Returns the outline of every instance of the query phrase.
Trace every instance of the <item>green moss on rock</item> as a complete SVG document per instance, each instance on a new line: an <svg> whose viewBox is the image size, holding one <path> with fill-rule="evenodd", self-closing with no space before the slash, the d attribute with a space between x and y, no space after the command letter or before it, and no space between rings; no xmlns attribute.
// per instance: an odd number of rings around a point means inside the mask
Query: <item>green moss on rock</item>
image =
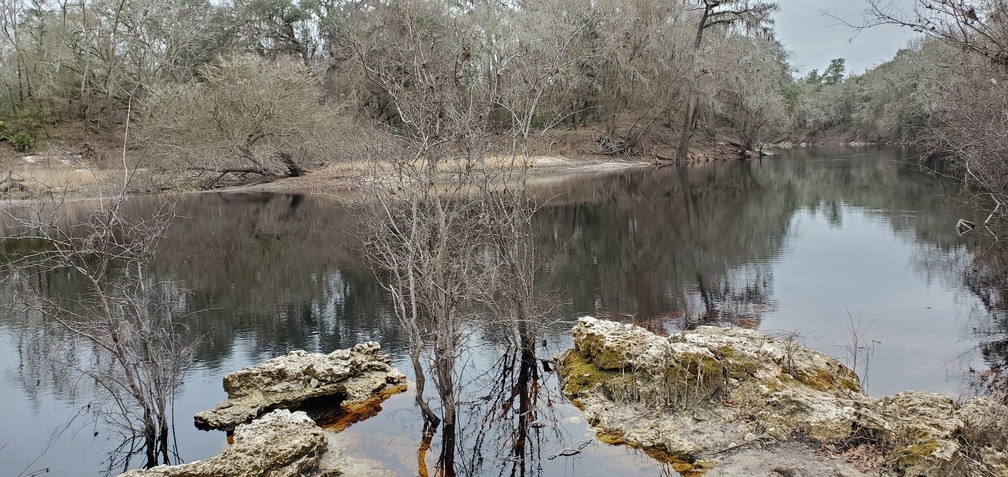
<svg viewBox="0 0 1008 477"><path fill-rule="evenodd" d="M626 356L616 348L606 344L604 336L592 334L586 334L580 341L578 347L586 360L592 363L600 369L617 371L625 369L630 366Z"/></svg>
<svg viewBox="0 0 1008 477"><path fill-rule="evenodd" d="M576 350L569 350L559 357L559 371L565 394L570 397L577 397L594 389L598 386L606 383L622 375L622 372L600 369L580 352Z"/></svg>
<svg viewBox="0 0 1008 477"><path fill-rule="evenodd" d="M797 374L796 379L800 382L816 390L836 395L847 391L856 392L861 392L860 384L856 375L848 369L844 367L839 367L835 370L830 370L818 368L811 369Z"/></svg>
<svg viewBox="0 0 1008 477"><path fill-rule="evenodd" d="M724 346L716 349L717 356L721 357L720 361L727 373L727 377L732 379L743 380L750 378L760 369L761 364L749 354L741 352L729 346Z"/></svg>
<svg viewBox="0 0 1008 477"><path fill-rule="evenodd" d="M931 458L939 446L935 439L931 439L926 441L921 442L898 449L891 453L896 459L897 468L907 468L916 466L926 460Z"/></svg>

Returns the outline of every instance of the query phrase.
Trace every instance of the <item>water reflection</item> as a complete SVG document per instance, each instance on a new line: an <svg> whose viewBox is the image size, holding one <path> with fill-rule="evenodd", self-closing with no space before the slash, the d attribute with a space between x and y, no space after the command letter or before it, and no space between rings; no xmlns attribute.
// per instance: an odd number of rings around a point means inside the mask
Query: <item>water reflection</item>
<svg viewBox="0 0 1008 477"><path fill-rule="evenodd" d="M27 360L30 365L50 360L63 366L63 374L84 396L85 408L105 429L120 435L118 446L110 454L106 472L129 470L134 456L145 456L144 468L179 462L169 436L172 430L170 405L191 364L191 338L180 338L178 331L185 313L184 292L169 280L152 279L147 266L172 217L169 206L139 220L131 220L118 213L123 200L104 201L82 221L68 223L57 213L44 218L42 212L17 224L27 229L24 235L12 235L2 259L3 285L7 292L6 310L19 319L22 332L17 343L22 356L45 358ZM57 287L64 279L82 286ZM35 328L49 331L38 340ZM39 378L27 388L40 386Z"/></svg>
<svg viewBox="0 0 1008 477"><path fill-rule="evenodd" d="M952 228L959 217L982 222L987 211L955 206L959 185L898 162L899 151L876 151L858 157L845 150L840 153L799 151L788 157L690 167L647 168L540 183L538 196L548 200L536 220L536 246L544 261L538 283L550 283L551 313L531 352L523 352L519 336L474 321L470 339L475 347L454 373L460 413L456 427L425 443L415 407L407 395L392 396L380 414L343 431L357 442L349 451L377 457L395 473L415 476L422 469L467 475L656 475L663 466L629 451L592 443L573 456L551 458L593 436L575 409L559 395L555 378L540 361L568 345L569 320L585 312L633 322L664 333L700 324L724 323L767 330L799 330L811 345L842 359L847 322L845 307L877 321L872 338L882 342L872 363L873 393L907 386L956 393L963 387L945 378L962 371L948 356L964 352L967 368L1003 363L1008 353L1004 297L1008 250L975 232L960 239ZM203 194L179 199L181 213L151 270L157 277L175 279L192 292L183 298L189 310L206 310L188 319L188 331L199 340L195 352L196 372L179 399L196 410L218 401L220 376L237 367L299 348L322 352L374 339L400 360L407 348L387 296L356 252L353 216L332 199L295 195ZM29 415L73 410L73 386L50 359L20 352L31 342L68 342L27 320L7 314L0 318L2 365L10 389L2 391L4 402L23 404ZM180 439L185 460L206 457L220 450L213 436L185 429L188 416L178 416ZM59 420L47 427L13 423L0 433L0 444L22 436L40 449ZM78 294L80 284L54 272L43 281L52 296ZM0 451L0 473L17 474L28 462L10 448ZM131 202L131 214L148 214L158 202L142 198ZM56 467L61 455L51 454L34 467ZM63 454L81 454L81 445L59 444ZM0 286L0 300L11 290Z"/></svg>
<svg viewBox="0 0 1008 477"><path fill-rule="evenodd" d="M722 315L748 315L755 319L758 310L771 305L773 275L766 266L780 251L787 232L788 220L798 205L792 188L785 184L757 180L749 163L726 163L717 167L640 169L623 174L616 180L602 175L577 180L578 190L564 191L561 184L544 192L557 195L557 203L544 211L540 247L556 252L550 268L555 282L564 287L563 295L576 311L628 316L643 322L657 317L680 316L689 323L720 321ZM742 306L745 310L730 310L734 306Z"/></svg>
<svg viewBox="0 0 1008 477"><path fill-rule="evenodd" d="M562 398L555 394L556 390L544 385L540 371L541 362L532 353L514 349L505 352L475 384L477 391L472 396L472 411L468 413L470 421L461 428L470 430L465 440L473 445L458 463L463 475L484 475L497 473L512 476L543 475L543 446L551 437L554 442L559 441L557 415L551 403Z"/></svg>
<svg viewBox="0 0 1008 477"><path fill-rule="evenodd" d="M1004 298L1008 296L1008 247L1003 238L1008 236L1008 224L1000 223L992 226L993 233L1003 239L988 243L975 252L973 259L960 268L964 284L979 300L987 320L979 320L971 330L978 339L981 353L989 368L971 370L975 391L998 396L1008 401L1008 301Z"/></svg>

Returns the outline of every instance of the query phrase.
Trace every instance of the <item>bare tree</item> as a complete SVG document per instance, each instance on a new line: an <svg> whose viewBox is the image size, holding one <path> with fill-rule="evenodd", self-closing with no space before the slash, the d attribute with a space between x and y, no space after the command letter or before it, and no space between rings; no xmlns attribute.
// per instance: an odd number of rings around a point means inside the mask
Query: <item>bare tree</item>
<svg viewBox="0 0 1008 477"><path fill-rule="evenodd" d="M550 13L548 6L517 9L491 3L462 12L435 2L415 1L380 7L344 39L373 86L381 90L395 110L384 140L374 142L360 156L370 164L363 209L365 248L378 276L392 296L400 322L407 333L416 379L416 400L425 417L427 435L443 423L440 465L447 476L454 472L459 361L471 329L464 324L479 311L499 316L490 318L514 324L524 349L533 357L536 314L531 216L536 206L526 191L525 174L530 164L528 144L534 139L533 126L550 84L568 57L563 54L577 30L559 34L543 25L537 16ZM440 402L440 415L427 403L424 394L427 375L434 381ZM433 364L425 371L422 361L427 352ZM424 453L429 445L429 437L420 447Z"/></svg>
<svg viewBox="0 0 1008 477"><path fill-rule="evenodd" d="M745 32L759 36L767 36L771 34L770 26L774 23L770 15L779 8L775 3L752 2L748 0L701 0L700 8L701 12L697 27L693 45L695 66L702 52L703 38L706 31L713 28L724 28L730 30L740 26ZM685 117L676 156L677 161L685 161L688 157L689 144L695 129L698 104L695 83L699 81L701 72L696 66L688 84Z"/></svg>
<svg viewBox="0 0 1008 477"><path fill-rule="evenodd" d="M446 429L453 427L455 414L453 376L457 346L461 340L461 319L472 304L472 297L482 289L482 263L469 259L480 240L470 219L477 217L472 203L458 199L473 182L471 172L484 151L472 150L472 139L477 139L481 122L469 123L477 106L469 101L466 88L473 77L466 67L471 56L472 32L435 6L425 2L406 2L381 9L379 24L359 24L363 34L347 38L370 79L393 98L403 133L389 139L396 149L375 151L370 161L375 169L369 178L369 194L378 199L365 204L365 250L381 274L389 274L381 279L393 297L397 315L407 333L416 381L416 398L424 416L429 434L443 421ZM434 341L434 377L441 399L442 413L440 418L424 400L425 375L421 359L429 339ZM388 32L384 39L372 35L370 29L380 27ZM388 152L394 161L385 167L379 157ZM451 145L465 148L461 154L452 154ZM452 176L450 183L439 177L443 170Z"/></svg>
<svg viewBox="0 0 1008 477"><path fill-rule="evenodd" d="M96 350L94 362L82 371L93 380L97 396L104 396L96 407L102 416L124 431L128 439L142 438L147 467L170 462L170 404L189 364L190 345L181 338L179 291L175 285L148 276L147 269L159 239L165 234L171 214L169 209L151 219L137 220L123 217L122 201L113 199L91 212L84 223L70 224L57 213L7 214L7 220L14 219L25 232L14 239L42 240L43 245L37 251L5 258L10 278L20 291L15 305L20 311L38 313L45 322L93 345ZM57 270L68 270L86 282L87 295L77 300L48 296L39 277Z"/></svg>
<svg viewBox="0 0 1008 477"><path fill-rule="evenodd" d="M992 62L1008 67L1008 2L1001 0L916 0L913 9L909 11L901 10L894 2L881 0L870 0L865 22L855 27L862 28L885 24L899 25L966 51L986 58Z"/></svg>

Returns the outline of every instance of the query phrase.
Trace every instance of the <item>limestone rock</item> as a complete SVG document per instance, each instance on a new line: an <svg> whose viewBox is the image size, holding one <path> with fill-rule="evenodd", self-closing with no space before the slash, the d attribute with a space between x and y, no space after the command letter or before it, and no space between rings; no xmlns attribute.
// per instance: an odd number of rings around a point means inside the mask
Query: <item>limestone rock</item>
<svg viewBox="0 0 1008 477"><path fill-rule="evenodd" d="M776 338L750 329L703 327L666 337L655 335L637 326L581 317L572 332L575 347L557 357L564 393L576 402L604 442L630 444L667 460L697 465L697 473L711 464L703 459L724 456L725 450L774 443L811 441L836 450L835 455L823 456L816 465L843 467L841 455L855 443L871 443L901 475L951 475L1000 472L1007 467L1008 407L979 398L960 405L944 395L921 392L907 392L874 400L862 393L856 373L831 357L809 349L794 340Z"/></svg>
<svg viewBox="0 0 1008 477"><path fill-rule="evenodd" d="M286 477L339 475L334 471L319 470L319 462L327 447L327 440L324 432L303 412L291 412L287 410L276 410L257 419L248 424L238 426L234 434L234 444L216 457L175 466L159 466L146 470L133 470L121 475L124 477Z"/></svg>
<svg viewBox="0 0 1008 477"><path fill-rule="evenodd" d="M372 341L327 354L315 354L299 350L238 371L225 376L223 384L229 398L219 403L213 410L198 413L195 417L196 427L203 429L232 429L239 424L247 422L271 410L281 408L296 408L307 402L319 399L331 399L346 411L350 411L391 387L405 386L406 377L390 365L390 358L380 353L380 346Z"/></svg>

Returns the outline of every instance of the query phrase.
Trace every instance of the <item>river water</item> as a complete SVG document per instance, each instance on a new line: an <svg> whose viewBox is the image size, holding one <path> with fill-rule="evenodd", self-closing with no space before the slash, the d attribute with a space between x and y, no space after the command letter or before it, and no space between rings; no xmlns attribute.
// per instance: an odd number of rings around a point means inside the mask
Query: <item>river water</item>
<svg viewBox="0 0 1008 477"><path fill-rule="evenodd" d="M958 182L909 166L900 150L804 150L760 160L688 167L644 168L537 180L536 191L545 204L537 219L537 249L544 259L540 278L549 306L539 357L548 357L570 346L568 331L577 317L588 314L635 323L666 333L699 324L744 326L775 334L795 333L807 345L849 363L854 330L862 335L859 367L871 395L879 396L907 389L926 389L958 397L967 390L970 368L980 370L1005 359L1004 326L998 291L982 275L993 237L980 228L961 238L953 229L960 217L982 223L986 212L966 206ZM181 295L187 311L198 311L185 322L197 344L193 365L174 402L177 452L186 461L212 456L228 446L223 433L196 431L190 417L225 397L220 381L229 371L297 349L325 351L377 340L405 373L409 371L403 339L387 298L357 253L352 214L331 198L295 195L203 194L181 199L181 215L159 251L154 274L174 279L191 292ZM671 470L636 450L598 443L577 411L557 390L556 376L536 366L532 376L509 345L510 335L474 320L469 329L471 350L460 373L461 419L455 446L457 473L464 475L660 475ZM123 470L120 436L91 412L87 383L72 366L89 355L83 346L50 346L67 340L32 320L7 311L0 318L0 400L4 405L0 437L0 475L99 475ZM372 460L388 474L417 475L422 422L409 391L386 400L380 413L340 433L348 453ZM43 277L49 294L72 296L81 285L65 273ZM535 408L540 426L531 427L512 409L520 395ZM425 464L434 469L441 444L436 438ZM136 199L133 209L139 214L155 205L154 199ZM582 448L575 456L558 455L566 448Z"/></svg>

